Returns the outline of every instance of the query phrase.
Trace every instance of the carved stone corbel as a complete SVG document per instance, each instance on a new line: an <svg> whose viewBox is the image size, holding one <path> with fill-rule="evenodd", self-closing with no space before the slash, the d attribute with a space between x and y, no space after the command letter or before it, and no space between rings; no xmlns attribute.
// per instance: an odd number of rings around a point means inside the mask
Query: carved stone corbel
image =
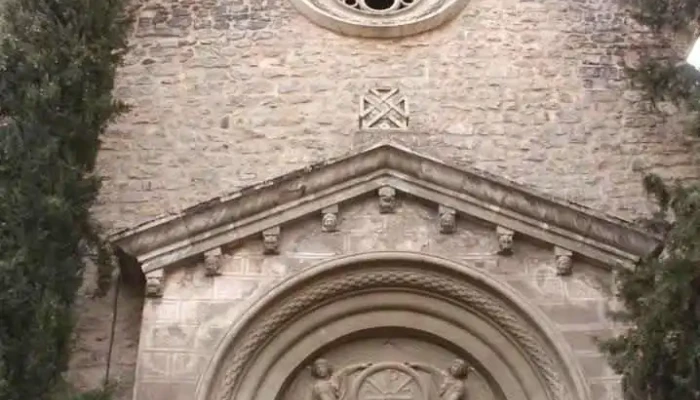
<svg viewBox="0 0 700 400"><path fill-rule="evenodd" d="M208 251L204 253L205 275L210 277L215 276L221 275L221 270L223 259L223 255L222 251L220 247L213 249Z"/></svg>
<svg viewBox="0 0 700 400"><path fill-rule="evenodd" d="M573 252L569 250L559 247L555 247L554 252L555 258L556 274L559 276L568 276L572 274L573 270Z"/></svg>
<svg viewBox="0 0 700 400"><path fill-rule="evenodd" d="M440 233L447 234L453 233L456 229L456 210L452 208L440 205L438 210L439 218L439 229Z"/></svg>
<svg viewBox="0 0 700 400"><path fill-rule="evenodd" d="M271 255L274 254L279 254L279 246L281 230L280 226L276 226L265 230L262 232L263 238L263 254Z"/></svg>
<svg viewBox="0 0 700 400"><path fill-rule="evenodd" d="M497 253L500 255L508 256L513 254L514 231L500 226L497 226L496 230L498 238L498 243L499 249Z"/></svg>
<svg viewBox="0 0 700 400"><path fill-rule="evenodd" d="M164 288L164 271L162 268L148 272L145 276L146 279L145 292L146 297L151 298L160 298L163 296Z"/></svg>
<svg viewBox="0 0 700 400"><path fill-rule="evenodd" d="M338 217L339 209L338 205L333 205L322 210L322 231L327 232L333 232L337 230L338 226Z"/></svg>
<svg viewBox="0 0 700 400"><path fill-rule="evenodd" d="M388 186L384 186L378 190L379 200L379 210L381 214L392 213L395 211L396 203L396 192L394 188Z"/></svg>

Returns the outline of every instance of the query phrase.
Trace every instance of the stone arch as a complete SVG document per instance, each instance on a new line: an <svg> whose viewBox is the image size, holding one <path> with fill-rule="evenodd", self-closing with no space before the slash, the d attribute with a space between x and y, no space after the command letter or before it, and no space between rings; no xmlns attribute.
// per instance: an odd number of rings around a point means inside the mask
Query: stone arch
<svg viewBox="0 0 700 400"><path fill-rule="evenodd" d="M416 332L443 342L460 354L465 354L503 394L499 397L511 400L588 400L590 396L582 373L564 339L541 311L508 286L479 271L450 260L420 253L402 252L370 252L342 257L320 263L281 283L250 307L225 335L198 384L195 400L240 400L275 399L289 379L322 350L353 335L378 329L397 329Z"/></svg>

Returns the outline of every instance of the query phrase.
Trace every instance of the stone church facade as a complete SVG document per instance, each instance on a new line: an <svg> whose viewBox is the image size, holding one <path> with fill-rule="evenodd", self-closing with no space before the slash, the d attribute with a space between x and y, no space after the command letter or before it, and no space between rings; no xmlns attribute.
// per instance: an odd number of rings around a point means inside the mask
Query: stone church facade
<svg viewBox="0 0 700 400"><path fill-rule="evenodd" d="M90 278L78 309L77 342L68 377L80 387L96 387L107 371L118 383L117 398L139 400L284 400L457 399L514 400L610 400L620 398L619 382L593 341L611 336L617 328L609 319L616 270L629 267L659 246L659 240L628 221L649 213L640 178L647 172L696 180L695 145L676 135L663 136L665 121L650 115L640 93L628 87L621 61L634 58L637 46L654 42L651 35L632 23L614 2L543 0L289 0L141 0L127 59L119 74L116 94L134 107L106 132L98 166L105 180L95 214L108 232L117 254L120 278L105 298L90 298Z"/></svg>

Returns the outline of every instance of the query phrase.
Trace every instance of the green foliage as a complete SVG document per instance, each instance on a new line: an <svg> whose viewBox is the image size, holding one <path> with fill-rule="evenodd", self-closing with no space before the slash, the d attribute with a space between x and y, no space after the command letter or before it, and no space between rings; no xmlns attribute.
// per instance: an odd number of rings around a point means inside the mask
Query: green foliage
<svg viewBox="0 0 700 400"><path fill-rule="evenodd" d="M687 27L697 20L700 15L700 0L629 0L632 10L632 15L637 21L658 31L667 28L674 30L678 30Z"/></svg>
<svg viewBox="0 0 700 400"><path fill-rule="evenodd" d="M99 146L99 137L109 122L125 108L112 98L115 69L122 57L129 20L124 18L125 0L5 0L1 25L3 34L0 44L0 400L46 400L67 364L73 323L71 310L84 268L85 248L100 241L88 215L99 186L99 180L91 174Z"/></svg>
<svg viewBox="0 0 700 400"><path fill-rule="evenodd" d="M644 179L645 191L655 198L660 209L647 221L647 227L664 237L664 248L661 253L652 255L640 262L633 271L620 271L618 278L618 297L624 305L624 310L614 313L613 318L628 327L621 335L601 343L601 350L607 354L614 370L623 377L624 397L629 400L700 400L700 186L666 185L659 176L651 175ZM640 86L654 105L661 101L669 101L679 106L680 110L692 117L692 132L699 135L700 129L700 72L677 57L667 57L646 57L638 68L629 68L627 72L632 82ZM632 0L633 14L639 22L659 32L681 31L697 23L700 15L700 0Z"/></svg>
<svg viewBox="0 0 700 400"><path fill-rule="evenodd" d="M640 65L633 67L626 67L627 75L635 85L642 89L658 112L658 103L665 101L671 102L691 115L687 129L696 135L700 135L700 72L683 61L684 54L667 54L671 47L667 46L666 52L663 56L651 55L659 49L651 49L647 51ZM687 31L700 20L700 0L628 0L633 17L639 22L651 28L659 33L659 38L680 32Z"/></svg>
<svg viewBox="0 0 700 400"><path fill-rule="evenodd" d="M612 368L622 376L627 399L662 400L668 399L687 400L700 398L700 239L700 186L684 187L680 186L668 187L657 176L650 176L645 179L646 190L655 197L660 207L659 217L672 216L674 221L667 231L664 252L660 255L648 258L638 265L634 271L621 271L619 277L619 297L626 307L612 316L617 320L630 325L623 334L601 344L602 350L608 353Z"/></svg>

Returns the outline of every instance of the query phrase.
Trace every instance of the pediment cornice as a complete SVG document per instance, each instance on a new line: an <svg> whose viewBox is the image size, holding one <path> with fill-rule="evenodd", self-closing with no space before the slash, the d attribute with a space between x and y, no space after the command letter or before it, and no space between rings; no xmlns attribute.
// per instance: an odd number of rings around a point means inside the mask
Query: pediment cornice
<svg viewBox="0 0 700 400"><path fill-rule="evenodd" d="M388 186L398 191L427 200L524 235L547 242L610 266L633 263L659 246L659 239L626 221L602 214L577 204L552 197L473 168L458 168L392 144L381 144L358 153L310 166L225 196L218 197L184 210L176 215L162 217L112 235L111 242L121 252L130 256L144 273L166 267L187 258L199 255L222 246L260 234L264 231Z"/></svg>

